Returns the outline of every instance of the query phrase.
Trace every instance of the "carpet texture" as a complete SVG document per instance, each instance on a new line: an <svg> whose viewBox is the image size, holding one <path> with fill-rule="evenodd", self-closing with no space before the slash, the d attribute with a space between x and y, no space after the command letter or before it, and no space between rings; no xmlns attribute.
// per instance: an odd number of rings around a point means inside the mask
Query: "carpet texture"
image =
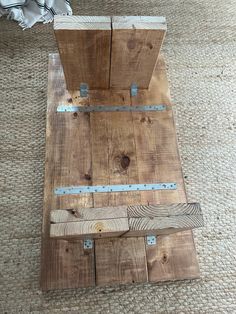
<svg viewBox="0 0 236 314"><path fill-rule="evenodd" d="M45 145L45 131L48 53L57 51L51 25L36 25L33 29L22 31L18 25L4 18L0 19L0 239L0 313L136 313L143 314L166 313L236 313L236 156L235 152L236 142L236 2L232 0L200 0L196 1L184 0L145 0L134 1L83 0L73 3L74 13L88 15L165 15L168 22L168 32L163 49L167 64L172 97L175 107L179 144L189 201L201 201L205 219L205 227L194 232L202 279L192 281L172 282L156 284L144 284L110 287L55 291L42 293L39 288L40 253Z"/></svg>

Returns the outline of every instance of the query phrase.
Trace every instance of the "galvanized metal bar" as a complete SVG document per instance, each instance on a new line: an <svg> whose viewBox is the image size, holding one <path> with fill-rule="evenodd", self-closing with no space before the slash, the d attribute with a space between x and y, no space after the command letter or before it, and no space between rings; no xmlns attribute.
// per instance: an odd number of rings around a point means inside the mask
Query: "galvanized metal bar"
<svg viewBox="0 0 236 314"><path fill-rule="evenodd" d="M107 106L99 105L83 106L79 106L59 105L57 108L57 112L135 112L156 111L163 111L167 109L166 105L162 104L158 105L143 105L137 106L139 105L131 106Z"/></svg>
<svg viewBox="0 0 236 314"><path fill-rule="evenodd" d="M175 183L158 183L154 184L138 184L124 185L120 185L88 186L77 186L63 187L59 187L54 190L55 195L69 195L76 194L91 193L95 193L116 192L121 192L136 191L140 191L161 190L176 190L177 188L177 184Z"/></svg>

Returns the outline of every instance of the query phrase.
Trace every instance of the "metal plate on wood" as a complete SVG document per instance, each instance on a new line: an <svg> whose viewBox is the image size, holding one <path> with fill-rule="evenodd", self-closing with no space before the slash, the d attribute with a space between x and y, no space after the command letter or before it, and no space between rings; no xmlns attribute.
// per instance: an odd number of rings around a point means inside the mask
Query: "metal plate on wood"
<svg viewBox="0 0 236 314"><path fill-rule="evenodd" d="M156 236L150 235L146 237L147 243L147 245L156 245L156 244L157 241Z"/></svg>
<svg viewBox="0 0 236 314"><path fill-rule="evenodd" d="M113 106L97 105L83 106L79 106L59 105L57 108L57 112L135 112L156 111L163 111L167 109L166 105L162 104L158 104L160 105L146 105L126 106Z"/></svg>
<svg viewBox="0 0 236 314"><path fill-rule="evenodd" d="M93 240L89 239L85 239L84 242L84 249L92 249L93 247Z"/></svg>
<svg viewBox="0 0 236 314"><path fill-rule="evenodd" d="M174 183L157 183L155 184L142 184L120 185L115 185L93 186L80 186L60 187L55 189L54 192L57 195L67 195L76 194L91 193L95 193L116 192L121 192L136 191L140 191L161 190L176 190L178 184Z"/></svg>

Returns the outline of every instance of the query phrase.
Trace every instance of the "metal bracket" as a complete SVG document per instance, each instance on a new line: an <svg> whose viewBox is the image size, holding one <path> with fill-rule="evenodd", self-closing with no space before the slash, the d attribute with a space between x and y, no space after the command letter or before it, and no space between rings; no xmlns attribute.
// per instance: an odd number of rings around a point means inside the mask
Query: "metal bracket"
<svg viewBox="0 0 236 314"><path fill-rule="evenodd" d="M146 237L147 245L156 245L157 241L157 237L152 235L150 235Z"/></svg>
<svg viewBox="0 0 236 314"><path fill-rule="evenodd" d="M84 249L92 249L93 247L93 240L89 239L85 239L84 242Z"/></svg>
<svg viewBox="0 0 236 314"><path fill-rule="evenodd" d="M136 83L132 83L131 86L130 90L131 96L132 97L137 96L138 91L138 87Z"/></svg>
<svg viewBox="0 0 236 314"><path fill-rule="evenodd" d="M124 106L98 105L80 106L76 105L78 106L59 105L57 108L57 112L138 112L159 111L163 111L167 109L167 106L163 104L155 105L156 104L152 105L140 105Z"/></svg>
<svg viewBox="0 0 236 314"><path fill-rule="evenodd" d="M174 183L170 182L166 183L162 183L142 184L118 185L114 185L94 186L75 186L59 187L54 189L54 193L57 195L71 195L75 194L92 193L122 192L135 191L140 191L161 190L176 190L177 188L177 184L173 182Z"/></svg>
<svg viewBox="0 0 236 314"><path fill-rule="evenodd" d="M88 84L84 83L81 83L80 86L80 97L88 97Z"/></svg>

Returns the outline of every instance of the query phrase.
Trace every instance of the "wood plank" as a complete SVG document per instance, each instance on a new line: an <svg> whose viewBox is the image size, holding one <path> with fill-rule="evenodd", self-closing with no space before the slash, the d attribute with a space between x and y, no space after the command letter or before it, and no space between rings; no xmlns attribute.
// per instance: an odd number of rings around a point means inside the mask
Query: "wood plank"
<svg viewBox="0 0 236 314"><path fill-rule="evenodd" d="M175 233L180 231L189 230L194 228L203 227L203 219L202 215L188 215L184 216L159 217L149 218L151 217L135 218L129 218L128 226L130 230L123 235L125 237L132 236L132 237L136 236L155 235L170 234Z"/></svg>
<svg viewBox="0 0 236 314"><path fill-rule="evenodd" d="M44 209L43 215L41 287L45 290L60 288L71 288L94 285L94 260L93 251L86 260L87 253L80 244L80 240L55 240L49 238L50 216L50 210L68 208L74 210L91 207L143 204L173 203L186 202L186 197L176 142L172 111L156 113L153 118L149 114L133 113L124 119L127 113L115 113L108 117L103 113L97 113L92 115L79 113L55 114L56 107L59 103L78 104L132 104L128 92L118 91L114 94L111 90L103 91L91 91L89 99L80 98L78 91L69 94L65 87L64 75L57 54L50 56L48 110ZM150 246L146 247L149 281L170 280L199 277L199 272L192 232L187 231L168 236L158 236L157 243L164 243L160 246ZM157 180L177 182L179 188L175 191L142 192L124 195L115 193L105 196L102 200L98 194L91 195L87 194L76 196L54 196L52 192L55 187L76 185L103 184L112 184L112 179L119 184L131 181L135 183L149 183ZM164 63L161 59L158 63L158 70L152 79L149 92L139 91L139 96L132 99L133 104L165 103L170 106L169 93ZM147 278L146 266L143 264L145 256L145 245L143 237L139 237L137 241L142 248L143 255L142 260L138 258L140 252L133 251L132 258L127 258L121 269L127 269L128 277L127 281L131 283L141 271L145 269L142 280ZM120 259L118 253L113 256L113 245L109 244L110 239L95 240L95 244L100 241L98 249L104 245L108 251L105 258L106 262L102 265L102 257L96 262L97 274L96 280L99 284L114 282L112 274L108 273L108 277L104 279L104 269L110 265L109 256ZM131 246L135 238L119 238L117 244L121 256L130 248L125 247L124 243ZM131 161L126 170L121 166L121 158L114 158L118 155L123 157L122 152L128 155ZM140 154L140 147L150 150L150 154ZM136 265L136 258L139 262L131 272L131 261ZM95 123L94 131L90 130L91 123ZM165 138L165 128L171 139ZM125 157L123 165L127 168L127 162ZM150 176L145 176L145 166ZM107 124L102 120L112 120ZM119 266L115 270L119 273ZM122 242L129 239L130 242ZM161 267L155 260L161 263ZM113 140L116 144L112 146Z"/></svg>
<svg viewBox="0 0 236 314"><path fill-rule="evenodd" d="M169 234L185 230L201 227L204 225L203 217L201 209L199 203L182 203L177 204L170 204L150 205L128 206L129 227L129 231L122 236L128 237L129 236L137 236L154 235Z"/></svg>
<svg viewBox="0 0 236 314"><path fill-rule="evenodd" d="M127 214L129 218L139 218L143 217L144 218L148 217L152 218L157 217L183 216L192 215L202 215L202 211L199 203L179 203L175 204L166 204L150 205L152 204L146 205L133 205L127 206Z"/></svg>
<svg viewBox="0 0 236 314"><path fill-rule="evenodd" d="M96 256L96 284L99 285L124 284L126 283L145 282L147 281L147 269L144 239L142 238L124 238L120 239L112 239L106 240L102 239L96 240L95 248Z"/></svg>
<svg viewBox="0 0 236 314"><path fill-rule="evenodd" d="M94 247L91 249L84 249L82 240L73 240L69 241L63 240L45 239L43 244L45 248L43 252L44 256L44 262L47 264L44 264L42 276L41 286L43 290L46 290L85 287L94 286L95 282Z"/></svg>
<svg viewBox="0 0 236 314"><path fill-rule="evenodd" d="M97 112L90 114L91 120L91 143L92 147L93 185L134 184L138 182L138 177L136 155L136 150L133 133L133 125L131 112ZM121 192L119 193L94 193L94 207L116 206L134 204L140 203L140 192ZM90 99L90 103L104 105L130 105L130 95L128 91L124 91L116 93L110 91L110 98L107 93L105 97L99 93L95 94L91 93Z"/></svg>
<svg viewBox="0 0 236 314"><path fill-rule="evenodd" d="M146 246L148 273L148 277L150 282L156 282L160 281L173 280L194 279L199 277L199 270L198 265L196 262L196 253L194 248L193 250L193 242L192 233L189 231L181 232L169 235L162 236L158 236L156 245Z"/></svg>
<svg viewBox="0 0 236 314"><path fill-rule="evenodd" d="M54 29L57 42L66 80L66 85L68 90L79 90L81 83L87 83L90 89L105 89L109 88L111 36L111 19L108 17L104 17L66 16L57 16L54 21Z"/></svg>
<svg viewBox="0 0 236 314"><path fill-rule="evenodd" d="M91 113L91 120L92 161L93 167L93 185L122 184L133 184L138 182L136 155L136 149L133 134L133 130L132 117L130 112L120 112L106 113ZM128 241L121 239L117 239L112 246L109 240L101 242L95 241L96 259L96 284L101 285L120 281L130 283L134 281L142 280L146 281L147 273L146 275L145 244L143 238L139 238ZM94 193L94 206L116 206L134 204L140 202L140 193L136 192L123 192L119 193ZM107 92L105 97L99 93L91 93L90 102L94 104L107 105L131 105L129 92L125 91L114 93L110 90L110 98ZM121 266L117 263L122 255L122 271L127 274L126 280L119 274ZM104 269L109 269L112 261L116 261L111 269L115 270L111 272L106 271L106 276L104 276ZM126 251L131 252L133 262L131 271L130 258ZM144 257L139 257L144 251ZM139 275L141 269L144 273ZM118 278L114 279L117 274Z"/></svg>
<svg viewBox="0 0 236 314"><path fill-rule="evenodd" d="M162 16L112 16L112 22L115 23L148 23L161 24L166 25L166 18Z"/></svg>
<svg viewBox="0 0 236 314"><path fill-rule="evenodd" d="M147 89L149 85L166 31L166 23L161 19L157 17L155 23L153 18L148 19L147 17L140 18L128 17L112 17L112 42L111 65L110 87L116 89L130 89L131 83L136 83L140 89Z"/></svg>
<svg viewBox="0 0 236 314"><path fill-rule="evenodd" d="M55 15L54 17L55 27L60 26L61 23L73 24L75 26L79 23L87 23L91 24L96 23L111 23L111 18L108 16L91 16L85 15L87 16L79 15L70 15L72 16L64 15Z"/></svg>
<svg viewBox="0 0 236 314"><path fill-rule="evenodd" d="M92 208L85 208L57 210L52 210L50 214L51 214L51 220L50 218L51 223L57 223L74 222L79 221L107 219L126 218L128 215L127 210L127 206L116 206L118 207L114 207Z"/></svg>
<svg viewBox="0 0 236 314"><path fill-rule="evenodd" d="M42 236L41 269L41 286L43 290L62 288L68 288L90 286L95 284L94 269L94 256L93 252L85 252L80 241L72 241L56 240L50 239L49 231L50 229L50 210L53 208L68 208L93 207L93 199L91 195L58 197L53 194L54 188L59 186L80 184L85 185L90 184L91 160L91 150L88 138L85 146L83 138L89 133L90 127L88 116L84 114L77 116L56 114L56 106L61 102L70 101L70 96L66 90L63 72L58 54L53 54L49 56L48 83L48 100L47 117L46 140L45 181Z"/></svg>
<svg viewBox="0 0 236 314"><path fill-rule="evenodd" d="M51 216L50 237L55 238L94 238L113 237L117 237L128 231L129 229L127 213L127 209L121 206L116 208L89 208L73 210L55 210L51 212Z"/></svg>
<svg viewBox="0 0 236 314"><path fill-rule="evenodd" d="M165 64L163 58L159 58L155 72L151 81L149 91L140 91L136 97L132 97L132 105L158 104L160 103L169 105L169 110L157 113L152 112L146 113L132 113L134 124L135 140L137 151L137 158L139 173L139 181L148 183L156 181L164 182L173 182L177 183L177 190L169 191L160 191L141 193L141 202L151 204L186 203L187 200L177 144L175 128L169 93L168 83L166 75ZM152 261L160 260L160 255L165 261L165 249L162 250L159 245L146 245L146 250L148 265L149 281L170 280L175 280L178 273L178 279L195 278L199 277L199 269L192 233L192 231L186 231L183 233L177 233L169 235L162 235L158 237L158 243L164 243L163 247L169 243L170 250L172 247L171 243L175 244L175 249L168 256L168 263L164 263L161 269L158 268L159 264ZM191 265L189 259L180 258L186 255L186 251L191 257ZM182 268L186 272L181 272ZM178 241L181 237L182 242Z"/></svg>
<svg viewBox="0 0 236 314"><path fill-rule="evenodd" d="M66 239L71 238L80 238L82 239L87 238L91 239L109 237L116 237L120 236L129 230L128 218L120 218L116 219L108 219L92 220L63 223L51 224L50 231L50 238L62 238Z"/></svg>
<svg viewBox="0 0 236 314"><path fill-rule="evenodd" d="M123 237L168 234L203 226L203 217L199 203L192 203L190 204L146 205L122 206L103 208L89 208L74 210L55 210L51 211L51 218L50 237L57 238L86 238L117 237L122 235Z"/></svg>

